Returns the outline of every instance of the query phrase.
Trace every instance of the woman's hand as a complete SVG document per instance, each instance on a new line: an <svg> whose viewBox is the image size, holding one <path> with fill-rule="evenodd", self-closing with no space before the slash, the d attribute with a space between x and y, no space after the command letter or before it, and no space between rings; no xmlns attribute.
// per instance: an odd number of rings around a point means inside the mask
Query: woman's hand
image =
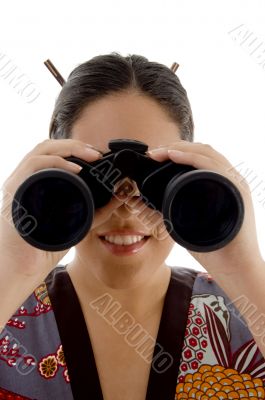
<svg viewBox="0 0 265 400"><path fill-rule="evenodd" d="M11 208L14 195L18 187L24 180L37 171L48 168L59 168L72 173L80 173L80 166L64 159L67 157L74 156L88 162L94 161L102 157L100 153L93 149L92 146L81 141L70 139L63 139L57 140L51 139L47 139L35 146L21 161L4 183L1 190L2 200L0 216L0 254L1 258L0 269L8 268L18 275L33 276L37 274L47 275L56 265L59 261L69 250L53 252L43 251L32 246L23 239L17 232L13 223ZM94 227L103 222L108 218L110 213L122 203L116 199L113 199L109 204L96 212L92 227Z"/></svg>
<svg viewBox="0 0 265 400"><path fill-rule="evenodd" d="M92 146L81 141L70 139L47 139L35 146L22 160L4 183L1 189L0 232L0 290L1 296L0 319L0 333L8 320L22 303L56 266L61 259L65 256L69 249L61 251L45 251L34 247L24 240L18 233L13 222L11 208L15 192L21 183L32 174L40 170L48 168L59 168L72 173L79 173L80 169L79 165L70 162L64 158L72 156L91 162L101 158L101 154L93 149ZM108 219L111 212L115 209L120 206L121 202L114 198L109 203L106 207L96 211L92 226L94 227Z"/></svg>
<svg viewBox="0 0 265 400"><path fill-rule="evenodd" d="M187 250L209 273L215 277L220 274L224 275L235 276L244 269L251 269L253 265L260 265L264 262L261 255L258 243L253 205L250 190L246 181L224 156L207 144L186 142L188 141L180 140L169 145L150 150L147 155L158 161L162 161L169 159L176 163L190 165L198 169L204 169L216 172L228 178L239 190L243 199L245 210L244 220L240 230L234 239L222 248L214 251L204 253Z"/></svg>

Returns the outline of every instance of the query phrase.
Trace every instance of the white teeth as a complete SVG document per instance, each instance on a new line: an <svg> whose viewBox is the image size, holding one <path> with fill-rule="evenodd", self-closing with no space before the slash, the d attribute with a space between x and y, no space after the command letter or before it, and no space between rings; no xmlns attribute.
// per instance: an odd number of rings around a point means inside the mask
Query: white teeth
<svg viewBox="0 0 265 400"><path fill-rule="evenodd" d="M144 236L134 235L111 235L109 236L104 236L104 239L109 242L112 243L119 245L129 245L138 242L144 238Z"/></svg>

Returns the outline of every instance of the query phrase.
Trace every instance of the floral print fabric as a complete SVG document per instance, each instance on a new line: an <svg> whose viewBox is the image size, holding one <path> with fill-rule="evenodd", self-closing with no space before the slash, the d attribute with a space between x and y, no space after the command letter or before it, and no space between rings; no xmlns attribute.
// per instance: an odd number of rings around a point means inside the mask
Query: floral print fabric
<svg viewBox="0 0 265 400"><path fill-rule="evenodd" d="M243 319L230 300L214 281L210 280L206 274L199 274L194 284L192 298L190 303L177 386L175 400L184 399L199 399L203 400L210 399L218 400L229 399L265 399L265 361L260 352Z"/></svg>
<svg viewBox="0 0 265 400"><path fill-rule="evenodd" d="M162 398L158 400L198 399L203 400L210 399L214 400L233 399L265 399L265 361L247 327L242 321L230 300L216 283L208 279L208 275L198 272L192 289L192 296L189 300L188 313L179 370L177 372L175 399ZM58 330L53 308L45 282L43 282L31 295L9 320L0 336L0 399L17 400L74 400L73 394L62 342ZM73 353L78 343L74 342L72 346ZM67 313L66 309L62 311Z"/></svg>
<svg viewBox="0 0 265 400"><path fill-rule="evenodd" d="M73 400L67 368L55 318L45 282L43 282L9 320L0 336L0 400L4 399L9 400L41 400L56 399Z"/></svg>

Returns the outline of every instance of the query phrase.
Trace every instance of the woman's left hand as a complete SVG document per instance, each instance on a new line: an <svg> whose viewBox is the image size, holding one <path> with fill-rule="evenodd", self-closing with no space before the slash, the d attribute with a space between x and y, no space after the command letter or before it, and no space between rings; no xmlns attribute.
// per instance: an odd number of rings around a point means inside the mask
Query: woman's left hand
<svg viewBox="0 0 265 400"><path fill-rule="evenodd" d="M196 142L189 142L180 140L174 143L154 149L151 149L148 153L149 157L159 161L163 161L169 159L176 163L190 165L198 169L204 169L213 171L223 175L231 181L239 190L242 196L245 210L244 219L240 230L234 239L222 248L214 251L204 253L187 250L213 277L217 277L219 274L228 276L235 277L245 269L249 270L255 265L260 265L264 262L261 255L258 243L253 204L250 190L246 181L224 156L209 145Z"/></svg>

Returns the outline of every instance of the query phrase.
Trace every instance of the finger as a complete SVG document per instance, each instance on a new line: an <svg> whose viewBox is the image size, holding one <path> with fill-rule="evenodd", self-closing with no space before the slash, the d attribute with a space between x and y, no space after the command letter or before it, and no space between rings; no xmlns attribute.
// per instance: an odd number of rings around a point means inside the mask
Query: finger
<svg viewBox="0 0 265 400"><path fill-rule="evenodd" d="M184 141L178 141L170 144L166 146L150 150L147 153L150 157L158 161L165 161L168 157L167 150L171 149L178 150L185 152L192 152L202 154L202 155L214 158L221 162L226 162L228 161L225 156L217 151L211 146L209 144L205 144L198 142L189 142L182 140Z"/></svg>
<svg viewBox="0 0 265 400"><path fill-rule="evenodd" d="M187 152L181 152L177 150L168 150L168 156L170 160L178 164L190 165L197 169L204 169L216 172L226 177L231 181L237 186L242 188L248 191L248 186L244 180L244 179L236 169L227 161L224 163L216 159L205 156L200 154L196 154Z"/></svg>
<svg viewBox="0 0 265 400"><path fill-rule="evenodd" d="M57 168L64 169L70 172L77 173L81 171L82 167L75 163L68 161L61 157L56 155L40 155L38 156L33 156L30 158L24 161L24 164L23 173L33 173L43 169L52 168Z"/></svg>
<svg viewBox="0 0 265 400"><path fill-rule="evenodd" d="M25 158L29 158L33 155L57 155L63 157L63 158L72 156L80 158L86 161L93 161L102 157L102 154L96 150L92 148L92 146L81 141L70 139L47 139L36 146Z"/></svg>
<svg viewBox="0 0 265 400"><path fill-rule="evenodd" d="M217 160L201 154L197 153L191 153L193 152L175 150L169 149L171 150L167 150L168 158L172 161L176 163L181 164L190 165L197 169L218 170L219 172L222 168L222 164Z"/></svg>

